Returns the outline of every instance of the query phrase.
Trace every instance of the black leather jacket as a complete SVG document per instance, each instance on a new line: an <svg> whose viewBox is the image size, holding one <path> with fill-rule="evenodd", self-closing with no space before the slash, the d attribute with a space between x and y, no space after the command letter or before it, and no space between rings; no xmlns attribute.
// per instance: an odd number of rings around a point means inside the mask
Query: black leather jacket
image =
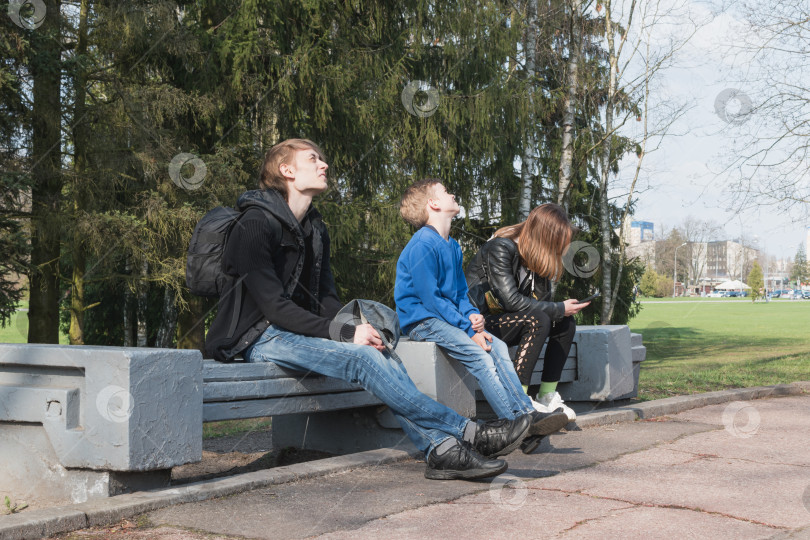
<svg viewBox="0 0 810 540"><path fill-rule="evenodd" d="M521 259L516 245L512 240L504 238L493 238L484 244L467 267L465 274L469 289L469 298L482 314L488 314L489 310L485 297L486 292L490 289L505 312L525 311L533 307L541 310L548 315L552 322L556 322L564 318L565 308L564 302L551 302L551 289L549 280L527 270L525 277L520 283Z"/></svg>

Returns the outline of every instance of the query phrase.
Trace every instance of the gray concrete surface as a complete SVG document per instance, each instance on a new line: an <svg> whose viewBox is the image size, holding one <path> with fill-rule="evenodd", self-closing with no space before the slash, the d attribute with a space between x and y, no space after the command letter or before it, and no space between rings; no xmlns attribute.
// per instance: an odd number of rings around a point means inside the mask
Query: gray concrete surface
<svg viewBox="0 0 810 540"><path fill-rule="evenodd" d="M694 397L695 408L689 410L683 400L670 401L671 413L647 404L647 413L654 411L664 416L611 424L606 419L635 414L632 409L599 411L581 416L581 430L552 435L535 455L510 454L510 472L489 482L428 481L423 478L424 464L401 453L354 455L335 459L354 459L354 464L328 467L314 462L160 491L115 497L94 507L83 505L48 510L51 522L33 512L0 518L0 538L23 538L58 531L53 518L62 519L66 531L76 527L84 514L84 526L98 524L108 528L74 532L69 538L160 538L164 539L241 538L410 538L462 536L466 538L510 538L528 536L552 538L810 538L810 383L719 393ZM140 524L131 528L111 528L107 525L127 516ZM29 520L27 531L9 526L8 519ZM770 396L748 401L743 398Z"/></svg>
<svg viewBox="0 0 810 540"><path fill-rule="evenodd" d="M72 503L167 484L171 467L200 460L202 455L202 357L199 352L170 349L18 344L0 344L0 489L15 493L30 501Z"/></svg>

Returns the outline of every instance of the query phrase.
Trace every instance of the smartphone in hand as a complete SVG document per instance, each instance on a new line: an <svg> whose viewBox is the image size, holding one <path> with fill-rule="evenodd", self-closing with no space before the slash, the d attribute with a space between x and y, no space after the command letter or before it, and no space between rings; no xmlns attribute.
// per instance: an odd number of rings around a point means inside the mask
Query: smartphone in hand
<svg viewBox="0 0 810 540"><path fill-rule="evenodd" d="M576 304L580 304L589 302L598 297L601 295L601 291L597 291L597 292L586 298L582 300L578 300Z"/></svg>

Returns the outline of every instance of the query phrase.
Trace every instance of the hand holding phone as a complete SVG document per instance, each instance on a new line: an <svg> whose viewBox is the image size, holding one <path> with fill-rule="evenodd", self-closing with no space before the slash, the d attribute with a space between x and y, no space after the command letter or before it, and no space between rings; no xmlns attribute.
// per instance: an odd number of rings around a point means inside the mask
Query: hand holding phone
<svg viewBox="0 0 810 540"><path fill-rule="evenodd" d="M597 290L597 292L586 298L582 300L578 300L576 304L581 304L589 302L600 296L601 296L601 292Z"/></svg>

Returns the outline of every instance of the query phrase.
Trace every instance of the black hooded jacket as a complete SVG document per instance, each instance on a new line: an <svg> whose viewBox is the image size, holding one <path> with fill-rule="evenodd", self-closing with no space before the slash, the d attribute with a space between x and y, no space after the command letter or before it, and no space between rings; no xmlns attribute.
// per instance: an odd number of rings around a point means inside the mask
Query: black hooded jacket
<svg viewBox="0 0 810 540"><path fill-rule="evenodd" d="M485 243L469 264L465 272L471 302L485 315L489 313L485 297L486 292L491 290L505 312L525 311L531 308L538 309L547 314L552 322L556 322L564 318L565 308L564 302L551 302L551 289L549 280L527 270L525 277L521 280L521 259L517 246L512 240L505 238L493 238Z"/></svg>
<svg viewBox="0 0 810 540"><path fill-rule="evenodd" d="M271 323L301 335L329 338L329 322L341 308L330 266L329 236L320 214L311 205L301 224L297 221L282 194L274 189L248 191L239 197L237 209L244 212L231 230L223 256L223 268L226 273L240 278L237 285L220 297L218 312L206 336L206 353L220 362L229 362L257 339ZM235 330L229 339L228 335L238 295L241 295L241 304Z"/></svg>

